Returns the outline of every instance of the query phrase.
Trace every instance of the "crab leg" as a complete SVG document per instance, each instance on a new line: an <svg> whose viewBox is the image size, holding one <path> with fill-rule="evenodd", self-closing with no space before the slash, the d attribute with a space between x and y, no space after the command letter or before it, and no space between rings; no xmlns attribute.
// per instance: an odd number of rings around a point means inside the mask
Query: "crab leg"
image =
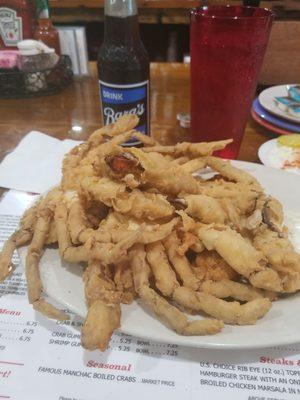
<svg viewBox="0 0 300 400"><path fill-rule="evenodd" d="M50 226L49 231L47 235L46 244L52 244L57 243L58 240L57 235L55 222L53 219L50 224Z"/></svg>
<svg viewBox="0 0 300 400"><path fill-rule="evenodd" d="M84 348L91 350L97 349L98 348L103 351L106 349L112 334L114 330L120 326L120 317L121 313L120 306L121 293L116 290L114 282L109 277L105 276L105 267L99 262L94 261L90 262L84 273L83 279L85 286L85 293L88 306L88 313L83 326L82 333L82 344Z"/></svg>
<svg viewBox="0 0 300 400"><path fill-rule="evenodd" d="M4 281L7 277L11 275L15 269L15 267L11 262L13 254L17 247L16 242L17 237L16 239L17 234L15 232L5 243L2 249L0 256L0 282Z"/></svg>
<svg viewBox="0 0 300 400"><path fill-rule="evenodd" d="M169 237L164 240L164 245L168 255L169 260L173 265L175 270L182 281L184 286L188 287L192 289L197 290L199 287L200 282L195 275L185 255L178 254L178 250L180 247L180 242L177 235L174 231Z"/></svg>
<svg viewBox="0 0 300 400"><path fill-rule="evenodd" d="M28 288L28 294L29 302L32 303L40 299L42 290L42 283L40 278L39 269L39 262L42 255L44 244L45 244L50 225L52 215L52 211L46 208L46 209L39 211L39 215L36 223L35 228L34 234L27 253L25 269Z"/></svg>
<svg viewBox="0 0 300 400"><path fill-rule="evenodd" d="M207 227L201 226L197 232L200 239L208 250L216 250L223 259L237 272L248 279L252 285L258 288L269 290L276 292L282 292L283 289L281 279L277 272L271 269L266 266L266 260L262 252L257 250L237 232L225 226Z"/></svg>
<svg viewBox="0 0 300 400"><path fill-rule="evenodd" d="M170 265L163 246L160 241L150 244L149 243L146 247L147 260L150 265L155 278L155 284L156 286L164 296L171 296L177 286L179 286L174 272Z"/></svg>
<svg viewBox="0 0 300 400"><path fill-rule="evenodd" d="M212 282L209 287L204 288L206 282L203 283L201 288L205 292L199 292L187 287L179 286L175 276L171 282L173 284L168 293L162 291L161 286L161 277L167 268L168 273L171 267L168 263L164 250L155 244L150 250L150 258L148 253L147 258L150 263L151 269L155 278L155 284L161 291L165 295L185 308L197 312L202 311L218 319L231 324L253 324L257 319L262 317L270 308L270 303L269 299L264 299L258 290L253 289L239 283L224 280L220 282ZM226 297L233 295L237 297L242 297L242 300L249 300L247 304L242 305L237 302L227 302L220 299L207 293L207 289L214 290L218 295ZM166 273L163 278L169 277ZM151 294L147 292L149 297Z"/></svg>
<svg viewBox="0 0 300 400"><path fill-rule="evenodd" d="M100 349L102 351L106 350L110 339L113 333L120 325L120 317L121 313L119 304L107 304L100 300L96 300L90 307L82 328L82 332L81 341L82 345L85 349L92 350Z"/></svg>
<svg viewBox="0 0 300 400"><path fill-rule="evenodd" d="M139 241L140 234L140 230L136 230L129 234L123 239L116 244L108 243L102 243L96 242L92 239L86 242L85 246L86 254L89 254L89 257L95 260L99 260L105 264L109 264L118 262L121 258L126 256L129 248Z"/></svg>
<svg viewBox="0 0 300 400"><path fill-rule="evenodd" d="M158 152L162 154L170 154L174 156L178 156L187 155L192 158L202 157L203 156L207 156L211 154L215 151L225 149L226 145L232 142L232 139L227 140L219 141L207 143L206 142L194 144L194 143L185 142L179 143L173 146L168 146L158 145L151 147L147 147L141 149L145 152Z"/></svg>
<svg viewBox="0 0 300 400"><path fill-rule="evenodd" d="M207 165L216 171L218 171L220 174L228 179L238 183L244 183L252 186L260 192L263 190L255 177L245 171L242 170L235 167L227 161L221 159L216 157L207 157L206 159Z"/></svg>
<svg viewBox="0 0 300 400"><path fill-rule="evenodd" d="M83 279L85 287L85 295L88 305L90 305L96 300L100 299L107 303L111 303L115 304L120 303L121 296L121 292L117 291L115 284L111 278L106 274L106 267L97 260L92 260L94 261L90 261L83 274Z"/></svg>
<svg viewBox="0 0 300 400"><path fill-rule="evenodd" d="M104 137L107 136L113 137L125 132L130 131L138 124L138 117L133 114L128 114L119 118L115 124L106 125L92 133L87 142L95 145L93 146L103 143Z"/></svg>
<svg viewBox="0 0 300 400"><path fill-rule="evenodd" d="M152 289L149 286L149 279L150 269L146 259L146 254L142 245L135 245L131 253L131 257L135 287L143 302L150 307L150 308L156 315L170 326L177 332L184 335L201 335L214 334L220 331L223 326L223 322L216 320L208 319L193 321L188 320L184 313L183 313L171 304Z"/></svg>
<svg viewBox="0 0 300 400"><path fill-rule="evenodd" d="M267 297L273 299L275 298L275 294L273 293L264 292L249 285L229 280L230 279L224 279L216 282L209 280L203 282L201 286L201 290L206 293L213 295L215 297L222 299L227 298L231 298L242 301L251 301L260 298Z"/></svg>
<svg viewBox="0 0 300 400"><path fill-rule="evenodd" d="M69 207L68 218L68 226L72 243L74 244L83 243L80 239L81 234L85 232L90 227L86 218L83 205L81 204L80 200L76 194L70 201Z"/></svg>
<svg viewBox="0 0 300 400"><path fill-rule="evenodd" d="M218 200L211 197L204 195L199 194L195 195L184 195L180 197L187 206L185 210L186 213L195 219L196 218L202 222L207 224L212 223L224 223L229 218Z"/></svg>
<svg viewBox="0 0 300 400"><path fill-rule="evenodd" d="M69 262L73 262L88 261L89 257L87 250L84 246L80 246L76 247L72 245L70 237L68 230L68 223L67 225L68 217L68 210L66 204L60 202L57 206L55 210L54 217L55 221L59 248L61 258Z"/></svg>
<svg viewBox="0 0 300 400"><path fill-rule="evenodd" d="M59 310L51 304L42 299L39 299L33 303L33 308L37 311L49 318L59 320L61 321L70 319L70 317L65 313L63 311Z"/></svg>
<svg viewBox="0 0 300 400"><path fill-rule="evenodd" d="M251 274L264 270L266 263L263 254L257 250L237 232L223 225L215 225L207 226L201 225L197 231L198 236L208 250L216 250L223 259L235 270L244 277L249 278Z"/></svg>
<svg viewBox="0 0 300 400"><path fill-rule="evenodd" d="M182 164L180 168L184 171L188 173L193 173L201 169L205 168L207 164L206 162L206 158L197 158L195 159L189 160L183 164Z"/></svg>
<svg viewBox="0 0 300 400"><path fill-rule="evenodd" d="M228 302L217 298L207 293L201 292L197 292L185 287L178 287L173 294L173 299L180 304L195 311L203 311L208 314L229 324L234 324L243 325L254 324L258 319L263 317L269 310L271 306L270 300L265 298L261 298L250 301L242 305L237 302Z"/></svg>
<svg viewBox="0 0 300 400"><path fill-rule="evenodd" d="M0 254L0 283L4 280L10 275L12 274L15 268L12 264L11 259L12 261L13 254L16 249L28 243L32 239L34 226L37 218L37 210L39 202L38 202L25 212L22 218L20 223L20 227L17 232L13 233L7 241L6 241Z"/></svg>
<svg viewBox="0 0 300 400"><path fill-rule="evenodd" d="M173 194L177 194L181 192L192 193L198 193L200 189L198 180L194 178L191 174L178 165L174 164L170 166L162 156L157 157L150 153L145 154L141 149L131 149L126 152L118 152L106 158L106 162L110 170L117 178L127 173L132 173L136 179L138 185L140 183L157 189L162 193ZM160 168L156 167L160 164Z"/></svg>

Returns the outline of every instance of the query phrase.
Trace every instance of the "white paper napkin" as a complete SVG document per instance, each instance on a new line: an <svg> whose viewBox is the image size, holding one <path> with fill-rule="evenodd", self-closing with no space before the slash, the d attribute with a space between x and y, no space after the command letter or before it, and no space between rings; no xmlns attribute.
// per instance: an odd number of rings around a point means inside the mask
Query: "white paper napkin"
<svg viewBox="0 0 300 400"><path fill-rule="evenodd" d="M59 140L37 131L32 131L24 137L14 151L6 156L0 165L0 186L6 188L36 193L43 193L52 187L58 184L61 178L61 168L63 157L67 152L81 142L72 140Z"/></svg>

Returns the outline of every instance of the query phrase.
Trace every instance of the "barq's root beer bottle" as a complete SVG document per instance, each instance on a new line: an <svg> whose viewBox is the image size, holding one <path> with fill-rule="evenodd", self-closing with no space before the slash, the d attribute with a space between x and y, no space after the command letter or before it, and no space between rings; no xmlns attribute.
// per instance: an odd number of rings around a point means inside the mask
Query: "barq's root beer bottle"
<svg viewBox="0 0 300 400"><path fill-rule="evenodd" d="M109 124L115 122L117 118L126 113L136 114L139 118L139 124L136 129L145 134L150 135L149 117L149 60L147 52L140 38L137 12L137 8L135 0L105 0L105 24L104 41L100 49L98 60L98 68L100 87L101 105L104 124ZM136 140L129 144L137 144Z"/></svg>

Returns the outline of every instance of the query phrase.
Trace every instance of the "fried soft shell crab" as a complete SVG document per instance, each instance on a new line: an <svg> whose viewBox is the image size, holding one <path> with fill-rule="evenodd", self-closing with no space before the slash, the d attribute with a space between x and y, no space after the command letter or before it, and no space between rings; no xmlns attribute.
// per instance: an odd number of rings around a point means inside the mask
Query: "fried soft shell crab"
<svg viewBox="0 0 300 400"><path fill-rule="evenodd" d="M61 184L43 197L23 215L19 228L4 245L0 257L0 282L14 271L11 259L16 248L27 245L26 274L29 301L36 310L51 318L62 320L69 318L67 314L59 310L45 300L39 272L39 263L46 245L57 245L61 259L73 263L85 262L83 277L88 312L82 330L82 344L84 348L105 350L115 329L120 328L121 304L129 304L138 298L162 321L180 335L207 335L219 333L225 324L240 325L253 324L270 310L271 302L284 293L293 293L300 289L300 256L294 250L287 236L287 230L283 225L282 207L276 199L266 195L257 180L249 174L234 167L228 162L212 156L213 152L224 148L231 141L192 144L180 143L174 146L164 146L134 130L139 120L133 115L125 115L114 124L96 130L88 140L71 150L64 158ZM139 139L143 145L140 149L120 146L133 137ZM196 171L209 168L216 174L207 180Z"/></svg>

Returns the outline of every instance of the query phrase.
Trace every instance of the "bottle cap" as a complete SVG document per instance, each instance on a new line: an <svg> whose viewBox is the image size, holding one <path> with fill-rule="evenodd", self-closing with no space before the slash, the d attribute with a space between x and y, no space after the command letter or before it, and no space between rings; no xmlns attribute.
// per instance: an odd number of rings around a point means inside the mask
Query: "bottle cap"
<svg viewBox="0 0 300 400"><path fill-rule="evenodd" d="M48 0L36 0L36 14L38 19L49 19L49 4Z"/></svg>
<svg viewBox="0 0 300 400"><path fill-rule="evenodd" d="M178 113L177 115L177 119L180 123L180 126L184 128L190 128L190 114L186 113Z"/></svg>

